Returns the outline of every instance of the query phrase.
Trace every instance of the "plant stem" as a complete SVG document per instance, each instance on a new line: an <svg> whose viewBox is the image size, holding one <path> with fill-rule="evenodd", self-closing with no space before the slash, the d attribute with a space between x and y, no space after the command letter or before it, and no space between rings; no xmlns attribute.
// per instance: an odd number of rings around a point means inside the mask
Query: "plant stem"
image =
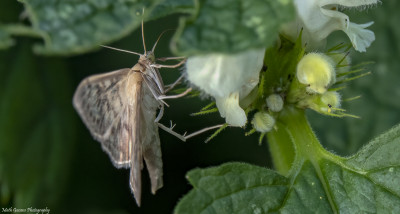
<svg viewBox="0 0 400 214"><path fill-rule="evenodd" d="M272 132L268 136L268 140L270 144L272 159L277 170L284 175L294 179L297 175L302 166L306 161L310 161L314 167L315 171L323 186L333 211L337 214L337 209L334 204L326 181L321 170L319 162L322 159L331 157L321 145L307 120L304 110L291 106L287 106L281 113L278 120L279 122L277 131Z"/></svg>
<svg viewBox="0 0 400 214"><path fill-rule="evenodd" d="M267 133L268 142L270 151L275 169L283 175L287 176L294 160L295 154L294 144L292 143L292 139L282 123L277 122L275 130Z"/></svg>
<svg viewBox="0 0 400 214"><path fill-rule="evenodd" d="M276 130L268 133L268 140L273 162L276 170L282 174L287 175L295 159L295 155L309 160L315 164L319 159L323 151L323 149L311 128L306 118L304 110L296 108L292 106L287 106L281 113L278 119Z"/></svg>
<svg viewBox="0 0 400 214"><path fill-rule="evenodd" d="M291 136L298 155L303 157L311 161L319 159L323 150L324 150L321 145L319 141L312 130L310 124L309 124L305 114L305 110L299 109L292 106L288 106L290 107L285 108L281 115L280 115L279 119L285 127L288 132Z"/></svg>

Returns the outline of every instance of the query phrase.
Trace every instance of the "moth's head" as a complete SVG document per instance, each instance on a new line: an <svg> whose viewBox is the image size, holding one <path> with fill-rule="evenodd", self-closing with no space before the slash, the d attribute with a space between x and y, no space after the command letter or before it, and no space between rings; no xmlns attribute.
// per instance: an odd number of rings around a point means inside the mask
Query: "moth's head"
<svg viewBox="0 0 400 214"><path fill-rule="evenodd" d="M155 62L155 56L153 51L148 51L143 55L142 54L140 58L141 60L143 56L143 60L144 59L146 59L152 62Z"/></svg>

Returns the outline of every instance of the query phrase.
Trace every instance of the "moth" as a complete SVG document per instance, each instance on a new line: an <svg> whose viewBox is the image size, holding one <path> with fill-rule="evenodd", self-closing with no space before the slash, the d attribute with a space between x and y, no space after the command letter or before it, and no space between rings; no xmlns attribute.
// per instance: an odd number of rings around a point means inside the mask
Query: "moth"
<svg viewBox="0 0 400 214"><path fill-rule="evenodd" d="M179 79L166 90L158 69L163 67L174 68L183 64L185 60L173 65L165 65L157 64L154 51L162 33L150 51L146 51L142 21L142 38L144 49L144 54L108 47L109 48L139 55L138 63L131 68L126 68L107 73L90 76L84 79L77 88L73 98L73 105L95 140L99 141L103 149L108 155L116 168L130 168L130 188L139 207L141 203L141 171L145 163L149 172L151 183L151 190L153 194L163 186L163 165L161 155L160 139L158 133L158 126L185 141L185 138L168 128L158 123L162 116L165 103L163 99L182 97L189 92L190 88L180 95L166 96L165 93L177 84ZM178 57L159 58L162 60L179 59ZM158 116L155 115L160 108Z"/></svg>

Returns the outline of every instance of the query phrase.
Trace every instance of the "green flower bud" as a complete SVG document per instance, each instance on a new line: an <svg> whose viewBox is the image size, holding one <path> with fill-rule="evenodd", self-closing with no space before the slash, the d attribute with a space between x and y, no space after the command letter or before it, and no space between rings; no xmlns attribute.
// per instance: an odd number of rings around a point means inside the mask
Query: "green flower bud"
<svg viewBox="0 0 400 214"><path fill-rule="evenodd" d="M315 95L308 98L297 103L297 106L301 108L310 108L316 111L324 114L328 114L332 112L332 109L339 108L341 103L341 98L339 93L333 91L329 91L321 95Z"/></svg>
<svg viewBox="0 0 400 214"><path fill-rule="evenodd" d="M272 94L266 98L267 107L272 111L274 112L278 112L282 110L284 102L281 96L277 94Z"/></svg>
<svg viewBox="0 0 400 214"><path fill-rule="evenodd" d="M300 61L297 66L297 70L296 75L300 83L307 85L307 92L312 93L316 93L321 94L325 93L328 87L336 81L336 76L333 64L331 59L324 54L316 53L310 53L303 57Z"/></svg>
<svg viewBox="0 0 400 214"><path fill-rule="evenodd" d="M318 106L321 111L331 113L332 108L339 108L341 104L341 98L339 93L331 91L324 93L320 98L322 105Z"/></svg>
<svg viewBox="0 0 400 214"><path fill-rule="evenodd" d="M265 112L257 112L254 116L253 120L252 121L253 127L259 132L263 132L261 133L268 132L273 128L275 124L275 120L274 117L269 114Z"/></svg>

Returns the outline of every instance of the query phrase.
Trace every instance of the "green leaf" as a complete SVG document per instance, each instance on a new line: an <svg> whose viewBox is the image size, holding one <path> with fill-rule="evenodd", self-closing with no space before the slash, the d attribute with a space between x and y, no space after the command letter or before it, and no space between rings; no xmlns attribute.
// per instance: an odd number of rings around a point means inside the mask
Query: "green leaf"
<svg viewBox="0 0 400 214"><path fill-rule="evenodd" d="M150 15L151 20L152 19L156 19L160 18L164 16L170 15L174 13L186 13L191 14L194 12L195 4L194 0L162 0L152 11Z"/></svg>
<svg viewBox="0 0 400 214"><path fill-rule="evenodd" d="M242 163L228 163L220 166L207 169L197 169L190 171L187 175L188 180L195 188L180 201L174 212L175 214L186 213L253 213L262 213L267 210L272 210L279 206L284 197L287 190L287 186L288 180L284 177L270 170L264 168Z"/></svg>
<svg viewBox="0 0 400 214"><path fill-rule="evenodd" d="M0 180L2 192L2 203L12 202L13 206L18 208L29 207L51 207L55 210L60 203L60 198L65 191L65 185L68 179L72 152L76 140L75 129L76 117L71 107L72 87L64 62L58 58L47 61L39 57L34 57L29 49L31 43L23 42L13 47L13 52L0 52L0 65L8 64L0 67L1 81L0 102ZM3 192L4 188L8 191Z"/></svg>
<svg viewBox="0 0 400 214"><path fill-rule="evenodd" d="M183 18L173 40L172 48L177 53L188 56L213 52L230 53L243 51L252 48L267 47L273 43L278 37L278 30L282 24L293 19L295 14L293 6L290 0L228 0L224 1L204 0L198 0L196 3L196 10L195 15L189 18Z"/></svg>
<svg viewBox="0 0 400 214"><path fill-rule="evenodd" d="M99 48L99 45L108 43L119 39L128 34L138 27L143 19L142 10L146 8L145 15L151 12L152 8L158 0L137 0L139 1L125 0L118 1L112 0L93 0L71 1L24 0L19 0L24 4L32 24L32 28L42 36L44 41L44 45L37 45L33 48L36 53L43 54L71 55L85 52Z"/></svg>
<svg viewBox="0 0 400 214"><path fill-rule="evenodd" d="M346 158L339 157L323 149L309 127L303 111L288 107L282 114L277 129L286 129L290 135L297 151L295 159L286 178L268 169L244 164L232 163L213 168L201 170L197 169L188 173L188 179L195 188L179 202L176 208L175 213L264 213L274 212L285 213L400 213L400 189L399 185L400 179L400 124L374 140L352 157ZM288 140L285 136L282 140Z"/></svg>
<svg viewBox="0 0 400 214"><path fill-rule="evenodd" d="M323 184L320 179L311 162L306 161L301 165L296 166L301 170L295 172L296 176L293 177L293 183L287 193L286 200L282 201L282 205L279 209L280 212L285 213L328 213L332 212L328 199L325 193L323 188Z"/></svg>

